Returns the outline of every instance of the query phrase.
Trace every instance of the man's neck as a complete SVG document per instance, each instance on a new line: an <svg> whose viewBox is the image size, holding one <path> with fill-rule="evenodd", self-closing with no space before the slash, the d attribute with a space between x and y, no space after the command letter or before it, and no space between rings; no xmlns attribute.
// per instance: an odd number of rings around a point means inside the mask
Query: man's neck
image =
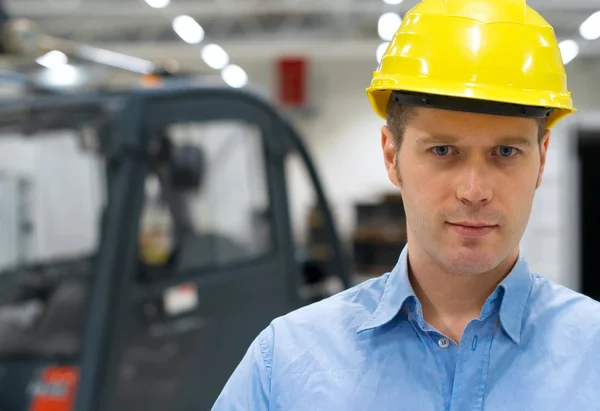
<svg viewBox="0 0 600 411"><path fill-rule="evenodd" d="M508 274L514 265L518 256L518 250L496 268L489 272L473 275L459 275L446 272L433 262L421 255L417 249L413 254L409 249L409 259L408 263L410 280L415 293L421 304L424 320L439 331L451 338L458 344L464 329L471 320L479 317L482 308L487 298L491 295L498 285Z"/></svg>

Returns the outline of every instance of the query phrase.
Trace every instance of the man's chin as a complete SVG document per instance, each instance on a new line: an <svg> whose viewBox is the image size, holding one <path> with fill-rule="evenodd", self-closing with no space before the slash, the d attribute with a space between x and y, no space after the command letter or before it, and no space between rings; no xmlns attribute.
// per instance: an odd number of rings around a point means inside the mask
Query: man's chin
<svg viewBox="0 0 600 411"><path fill-rule="evenodd" d="M442 265L450 272L457 275L475 275L491 271L500 263L498 260L498 255L485 250L464 248L459 250L455 250L441 254L443 260Z"/></svg>

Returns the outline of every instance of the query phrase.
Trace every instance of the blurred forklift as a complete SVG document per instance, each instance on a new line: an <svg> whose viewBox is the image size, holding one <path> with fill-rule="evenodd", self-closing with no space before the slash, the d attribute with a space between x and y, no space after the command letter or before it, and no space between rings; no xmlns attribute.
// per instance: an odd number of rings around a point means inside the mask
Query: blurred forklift
<svg viewBox="0 0 600 411"><path fill-rule="evenodd" d="M290 154L300 156L313 186L335 268L330 271L340 278L344 288L350 287L349 272L328 203L311 158L295 130L273 107L253 93L225 87L173 85L155 88L68 95L34 95L0 103L0 132L18 133L29 139L43 138L46 131L69 130L77 134L82 150L103 160L106 194L97 252L77 258L21 266L1 274L0 312L15 311L30 301L40 304L26 320L0 314L0 410L5 411L159 411L208 410L253 338L275 317L314 301L314 296L303 296L299 290L316 279L309 275L311 261L301 258L292 239L285 161ZM13 22L5 15L3 26L3 52L27 54L50 48L77 55L78 46L34 33L30 21Z"/></svg>

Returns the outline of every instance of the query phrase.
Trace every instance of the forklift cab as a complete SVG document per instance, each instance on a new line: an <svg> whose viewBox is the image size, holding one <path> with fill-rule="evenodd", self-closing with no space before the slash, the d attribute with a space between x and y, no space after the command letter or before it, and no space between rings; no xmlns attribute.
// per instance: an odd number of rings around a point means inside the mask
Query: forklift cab
<svg viewBox="0 0 600 411"><path fill-rule="evenodd" d="M298 247L293 239L285 162L290 155L300 156L315 193L315 202L322 216L335 271L344 289L350 286L348 268L327 201L311 159L295 130L266 101L249 92L228 88L152 88L98 96L41 97L25 105L0 106L0 129L18 129L31 139L42 138L41 130L77 129L81 147L102 160L104 195L96 248L88 254L56 261L25 263L1 273L0 327L12 330L0 334L0 408L4 411L101 411L149 411L208 410L254 337L274 318L314 301L299 293L306 279ZM25 325L11 326L1 313L31 301L41 301L42 308Z"/></svg>

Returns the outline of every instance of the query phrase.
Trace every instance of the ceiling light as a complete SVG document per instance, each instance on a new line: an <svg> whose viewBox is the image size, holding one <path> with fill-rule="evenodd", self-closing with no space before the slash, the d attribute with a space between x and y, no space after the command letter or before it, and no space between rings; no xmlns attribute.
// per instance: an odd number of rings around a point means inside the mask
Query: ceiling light
<svg viewBox="0 0 600 411"><path fill-rule="evenodd" d="M47 85L51 87L71 87L76 85L80 82L81 78L81 74L79 70L75 67L68 64L52 69L46 71L41 75L42 83Z"/></svg>
<svg viewBox="0 0 600 411"><path fill-rule="evenodd" d="M162 8L166 7L170 4L170 0L145 0L147 4L151 7L159 9Z"/></svg>
<svg viewBox="0 0 600 411"><path fill-rule="evenodd" d="M248 77L244 70L240 67L236 65L229 65L223 69L221 73L222 79L231 87L236 88L240 88L245 86L248 81Z"/></svg>
<svg viewBox="0 0 600 411"><path fill-rule="evenodd" d="M595 40L600 38L600 11L594 13L585 20L580 26L579 31L582 37L587 40Z"/></svg>
<svg viewBox="0 0 600 411"><path fill-rule="evenodd" d="M203 28L191 17L186 15L176 16L173 20L172 28L180 38L184 41L189 44L196 44L201 42L204 38L205 34Z"/></svg>
<svg viewBox="0 0 600 411"><path fill-rule="evenodd" d="M65 65L68 63L68 59L66 55L62 52L57 50L52 50L42 56L38 57L36 60L37 63L45 67L50 69L54 69Z"/></svg>
<svg viewBox="0 0 600 411"><path fill-rule="evenodd" d="M563 62L565 65L572 61L579 53L579 45L573 40L565 40L561 42L560 41L559 46Z"/></svg>
<svg viewBox="0 0 600 411"><path fill-rule="evenodd" d="M393 37L401 24L401 17L397 13L389 12L381 15L378 22L378 33L381 39L385 41L390 41Z"/></svg>
<svg viewBox="0 0 600 411"><path fill-rule="evenodd" d="M390 43L388 42L384 42L379 45L376 52L377 60L378 64L381 63L382 58Z"/></svg>
<svg viewBox="0 0 600 411"><path fill-rule="evenodd" d="M216 70L223 69L229 62L229 56L221 46L214 44L209 44L202 48L201 56L208 66Z"/></svg>
<svg viewBox="0 0 600 411"><path fill-rule="evenodd" d="M401 4L403 0L383 0L384 2L385 3L391 5L396 5Z"/></svg>

